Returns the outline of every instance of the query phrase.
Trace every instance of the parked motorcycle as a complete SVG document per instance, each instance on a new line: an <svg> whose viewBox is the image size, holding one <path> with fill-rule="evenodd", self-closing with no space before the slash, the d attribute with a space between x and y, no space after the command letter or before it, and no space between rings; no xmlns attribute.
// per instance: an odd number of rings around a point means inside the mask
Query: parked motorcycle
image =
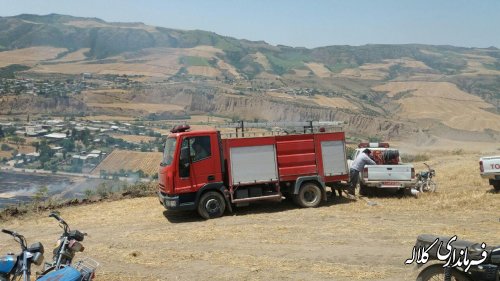
<svg viewBox="0 0 500 281"><path fill-rule="evenodd" d="M44 247L40 242L35 243L28 247L25 237L20 234L10 230L2 229L1 231L14 237L14 240L20 244L21 248L21 253L17 255L10 253L0 258L0 281L18 280L21 276L24 281L30 281L31 267L32 264L41 265L43 261Z"/></svg>
<svg viewBox="0 0 500 281"><path fill-rule="evenodd" d="M415 188L416 189L420 192L435 192L437 188L437 184L431 179L435 176L435 170L431 168L428 164L424 163L427 167L427 171L423 171L421 172L416 175L417 179L417 182Z"/></svg>
<svg viewBox="0 0 500 281"><path fill-rule="evenodd" d="M59 223L60 227L63 228L63 233L57 241L55 249L53 251L53 257L52 262L45 264L44 271L40 273L37 281L49 281L53 280L76 281L87 281L92 280L95 276L95 271L98 265L97 262L89 258L84 259L74 264L72 263L76 253L83 252L85 248L81 242L83 241L86 234L81 232L78 230L71 230L68 224L62 219L58 213L53 212L48 216L56 219Z"/></svg>
<svg viewBox="0 0 500 281"><path fill-rule="evenodd" d="M420 268L426 265L429 260L433 263L423 268L418 275L417 281L429 281L433 280L456 281L500 281L500 246L493 247L487 246L483 243L478 243L461 240L457 240L457 236L449 237L443 237L425 234L418 236L412 257Z"/></svg>

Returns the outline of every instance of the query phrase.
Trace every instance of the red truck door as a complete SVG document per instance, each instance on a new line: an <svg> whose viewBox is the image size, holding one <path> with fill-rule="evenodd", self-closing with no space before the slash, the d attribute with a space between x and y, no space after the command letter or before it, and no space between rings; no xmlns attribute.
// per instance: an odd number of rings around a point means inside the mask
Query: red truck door
<svg viewBox="0 0 500 281"><path fill-rule="evenodd" d="M221 170L219 161L218 152L214 147L214 141L210 135L201 135L199 136L187 136L183 138L180 149L179 172L178 182L176 186L176 193L181 193L196 192L203 186L208 183L222 180Z"/></svg>

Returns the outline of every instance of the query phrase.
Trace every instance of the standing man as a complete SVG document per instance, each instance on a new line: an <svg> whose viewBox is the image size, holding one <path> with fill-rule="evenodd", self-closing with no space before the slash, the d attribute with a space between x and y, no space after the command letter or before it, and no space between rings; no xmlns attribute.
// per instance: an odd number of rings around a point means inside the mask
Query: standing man
<svg viewBox="0 0 500 281"><path fill-rule="evenodd" d="M358 155L351 164L350 171L350 184L348 194L350 195L351 199L354 199L355 193L355 188L359 180L359 175L361 171L363 171L365 165L376 165L376 162L372 160L369 156L371 155L371 150L367 148L366 148L359 154Z"/></svg>

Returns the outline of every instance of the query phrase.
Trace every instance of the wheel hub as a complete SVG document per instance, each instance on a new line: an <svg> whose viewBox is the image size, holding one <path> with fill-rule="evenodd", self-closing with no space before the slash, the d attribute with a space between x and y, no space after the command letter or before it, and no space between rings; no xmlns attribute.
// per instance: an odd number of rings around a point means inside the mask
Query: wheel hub
<svg viewBox="0 0 500 281"><path fill-rule="evenodd" d="M304 195L304 199L308 202L313 202L315 201L317 196L315 192L311 190L306 190L308 191L305 191Z"/></svg>
<svg viewBox="0 0 500 281"><path fill-rule="evenodd" d="M220 205L218 201L219 200L213 199L208 199L205 205L206 210L210 213L214 213L218 211L220 209Z"/></svg>

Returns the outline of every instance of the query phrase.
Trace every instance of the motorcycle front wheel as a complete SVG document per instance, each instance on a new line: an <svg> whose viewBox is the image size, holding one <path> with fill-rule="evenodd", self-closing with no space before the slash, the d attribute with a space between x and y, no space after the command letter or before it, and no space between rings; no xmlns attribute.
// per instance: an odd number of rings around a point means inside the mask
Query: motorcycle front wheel
<svg viewBox="0 0 500 281"><path fill-rule="evenodd" d="M431 180L428 180L424 185L424 191L427 192L431 192L431 193L436 191L437 188L437 184Z"/></svg>
<svg viewBox="0 0 500 281"><path fill-rule="evenodd" d="M445 280L444 269L442 265L440 264L437 264L426 267L424 270L421 271L417 277L416 281L441 281ZM452 273L451 281L474 281L459 271L455 269L452 269L451 273Z"/></svg>

